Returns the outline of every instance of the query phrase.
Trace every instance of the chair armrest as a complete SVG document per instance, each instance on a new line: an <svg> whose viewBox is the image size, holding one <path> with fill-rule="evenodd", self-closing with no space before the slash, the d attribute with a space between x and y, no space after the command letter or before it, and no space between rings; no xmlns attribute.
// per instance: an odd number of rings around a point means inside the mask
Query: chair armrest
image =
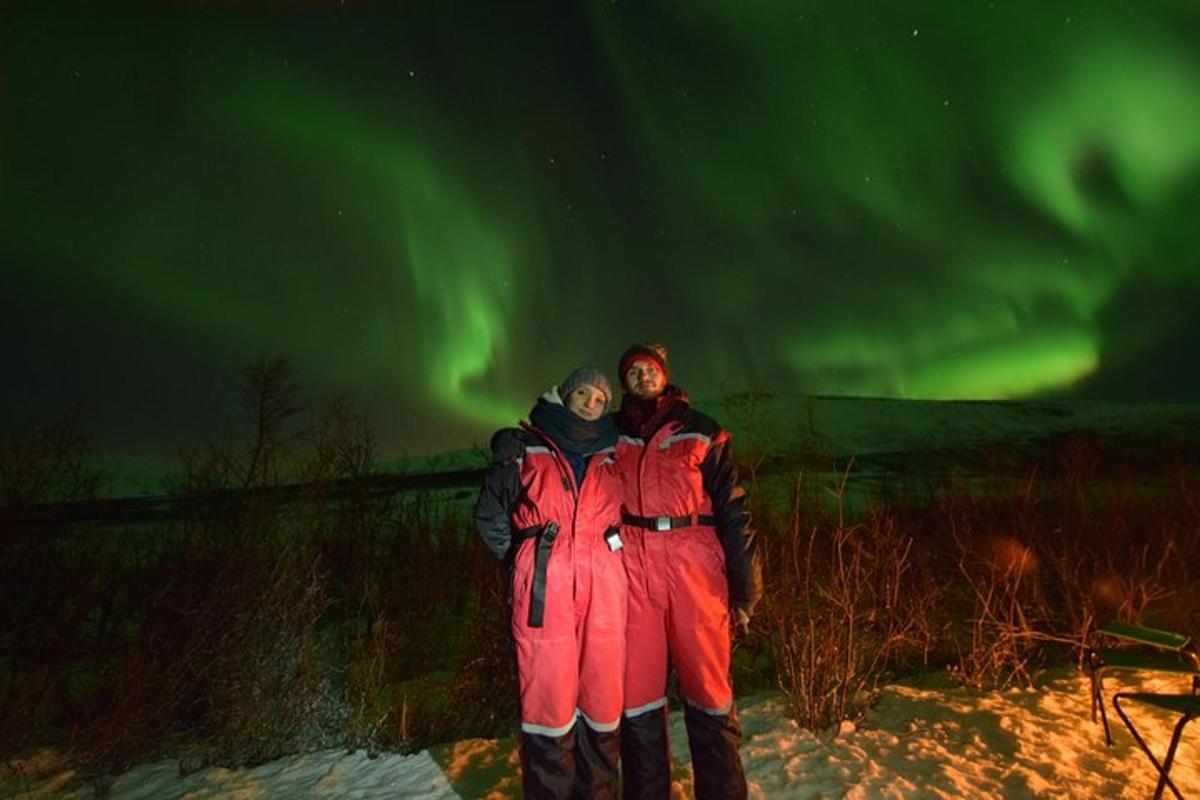
<svg viewBox="0 0 1200 800"><path fill-rule="evenodd" d="M1178 652L1188 645L1190 641L1190 637L1174 632L1113 621L1095 630L1096 635L1108 636L1154 647L1165 650Z"/></svg>

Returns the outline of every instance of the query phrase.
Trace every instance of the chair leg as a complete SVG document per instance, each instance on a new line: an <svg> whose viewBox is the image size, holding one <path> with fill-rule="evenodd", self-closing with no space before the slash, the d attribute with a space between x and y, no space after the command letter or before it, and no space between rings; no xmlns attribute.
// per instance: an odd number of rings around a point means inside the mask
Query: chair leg
<svg viewBox="0 0 1200 800"><path fill-rule="evenodd" d="M1094 669L1089 668L1090 686L1091 712L1091 718L1094 725L1097 721L1098 691L1097 677Z"/></svg>
<svg viewBox="0 0 1200 800"><path fill-rule="evenodd" d="M1140 748L1151 762L1159 774L1160 778L1154 798L1156 800L1160 800L1164 787L1169 787L1178 800L1184 800L1183 796L1171 780L1164 768L1155 757L1143 739L1130 719L1121 707L1120 701L1124 696L1121 692L1113 696L1114 707ZM1173 758L1175 746L1176 746L1183 727L1192 718L1186 715L1176 727L1175 732L1169 752L1169 757Z"/></svg>
<svg viewBox="0 0 1200 800"><path fill-rule="evenodd" d="M1171 742L1164 760L1162 773L1153 800L1159 800L1162 796L1165 785L1169 781L1168 777L1184 727L1195 717L1185 714L1176 725Z"/></svg>
<svg viewBox="0 0 1200 800"><path fill-rule="evenodd" d="M1092 716L1094 723L1096 710L1099 709L1102 724L1104 732L1106 745L1111 747L1113 742L1103 700L1103 666L1098 666L1092 672L1093 709Z"/></svg>

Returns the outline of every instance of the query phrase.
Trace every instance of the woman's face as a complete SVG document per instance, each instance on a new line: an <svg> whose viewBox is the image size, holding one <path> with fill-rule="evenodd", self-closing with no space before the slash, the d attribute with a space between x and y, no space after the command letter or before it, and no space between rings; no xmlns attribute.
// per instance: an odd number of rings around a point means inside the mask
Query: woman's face
<svg viewBox="0 0 1200 800"><path fill-rule="evenodd" d="M589 385L583 385L570 392L564 401L567 408L579 417L588 421L598 420L604 413L606 404L604 393L596 387Z"/></svg>

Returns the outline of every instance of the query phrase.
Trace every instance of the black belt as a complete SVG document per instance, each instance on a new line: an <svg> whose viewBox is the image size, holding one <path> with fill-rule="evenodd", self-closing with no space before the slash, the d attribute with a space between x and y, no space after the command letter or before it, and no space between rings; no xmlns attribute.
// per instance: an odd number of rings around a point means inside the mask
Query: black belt
<svg viewBox="0 0 1200 800"><path fill-rule="evenodd" d="M543 627L546 589L546 571L551 551L560 529L555 521L551 521L541 525L514 531L514 545L528 538L536 538L535 563L528 623L529 627L538 628Z"/></svg>
<svg viewBox="0 0 1200 800"><path fill-rule="evenodd" d="M631 514L622 510L622 520L624 524L642 528L648 530L661 532L681 528L698 526L716 526L716 520L713 515L689 515L674 517L667 516L651 517L645 517Z"/></svg>

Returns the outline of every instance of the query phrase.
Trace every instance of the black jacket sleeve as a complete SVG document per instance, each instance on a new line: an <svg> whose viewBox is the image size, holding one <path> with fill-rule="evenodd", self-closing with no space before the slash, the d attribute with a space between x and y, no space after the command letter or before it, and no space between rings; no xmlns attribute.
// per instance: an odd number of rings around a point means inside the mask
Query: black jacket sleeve
<svg viewBox="0 0 1200 800"><path fill-rule="evenodd" d="M704 485L713 505L717 534L724 551L731 606L740 606L749 614L762 596L761 562L757 549L757 535L751 523L745 492L739 484L737 467L733 459L731 437L727 431L721 430L713 439L709 451L700 467Z"/></svg>
<svg viewBox="0 0 1200 800"><path fill-rule="evenodd" d="M508 557L512 542L511 516L521 492L519 461L524 452L524 443L518 429L502 429L493 436L491 444L492 456L474 512L474 521L477 532L494 557L502 562Z"/></svg>

